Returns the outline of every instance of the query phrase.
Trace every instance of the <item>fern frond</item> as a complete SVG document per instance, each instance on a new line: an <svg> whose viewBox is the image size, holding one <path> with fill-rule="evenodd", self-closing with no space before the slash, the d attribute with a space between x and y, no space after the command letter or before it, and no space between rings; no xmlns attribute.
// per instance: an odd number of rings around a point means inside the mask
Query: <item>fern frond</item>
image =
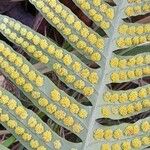
<svg viewBox="0 0 150 150"><path fill-rule="evenodd" d="M140 15L145 15L143 14L149 13L150 9L150 4L148 0L143 2L137 3L133 3L126 7L124 11L125 15L125 17L128 17Z"/></svg>
<svg viewBox="0 0 150 150"><path fill-rule="evenodd" d="M59 47L55 44L53 43L45 37L39 34L28 27L24 25L19 22L16 22L15 20L5 16L1 16L0 26L0 30L3 34L5 36L13 42L22 47L29 55L33 57L40 62L46 65L49 69L54 71L63 82L67 84L70 88L74 89L81 93L90 98L91 96L94 100L94 96L92 96L92 94L94 95L94 91L96 91L97 86L99 83L99 77L101 73L100 70L96 70L92 69L87 66L80 60L74 55Z"/></svg>
<svg viewBox="0 0 150 150"><path fill-rule="evenodd" d="M100 148L100 150L111 150L142 149L150 145L149 132L150 130L149 117L142 120L138 121L133 124L125 123L113 126L106 126L100 125L97 121L101 118L120 119L125 120L125 118L144 112L150 108L150 85L140 85L133 89L122 90L111 88L107 84L116 83L132 82L141 78L150 76L149 57L150 59L149 42L149 24L144 25L131 22L126 22L124 19L124 13L127 7L138 4L142 5L147 3L147 1L135 0L114 0L117 6L113 7L104 1L73 0L87 15L90 14L90 9L95 9L96 15L102 15L110 24L110 28L105 30L108 26L104 23L103 29L108 33L108 38L103 38L90 28L85 25L73 12L57 0L30 0L32 4L36 7L52 26L54 26L75 49L84 56L98 64L101 69L91 69L84 64L81 60L72 54L54 44L48 39L22 24L6 16L0 16L0 30L4 36L13 42L24 48L26 52L40 62L44 63L49 69L55 71L61 80L71 88L81 93L92 102L92 106L85 106L77 102L73 97L69 96L63 91L56 87L53 82L39 72L22 56L13 51L7 44L0 42L0 66L3 73L9 77L13 83L17 85L32 102L37 107L56 123L68 129L82 139L80 144L69 145L64 149L66 143L64 142L63 150L74 150L74 148L78 150L95 150ZM104 21L100 19L96 21L94 16L89 16L97 25ZM146 50L140 51L144 46L139 44L145 44ZM71 75L71 83L66 78ZM109 9L106 11L106 5ZM133 53L134 49L138 51ZM123 57L120 53L125 54ZM105 11L103 13L102 7Z"/></svg>
<svg viewBox="0 0 150 150"><path fill-rule="evenodd" d="M77 102L71 97L66 94L62 91L57 88L49 79L37 71L35 69L24 57L12 50L12 48L3 42L1 42L0 49L0 64L2 72L8 76L13 83L17 85L32 102L42 111L46 114L53 120L59 124L66 127L67 128L76 134L80 137L84 138L85 134L86 134L87 124L86 124L89 119L90 115L91 109L90 107L87 107Z"/></svg>
<svg viewBox="0 0 150 150"><path fill-rule="evenodd" d="M81 21L73 12L57 0L56 1L46 0L37 0L39 1L34 0L30 0L30 2L36 6L36 8L40 11L50 24L52 24L67 40L78 52L82 54L89 59L98 63L99 65L101 61L103 56L102 57L101 52L104 48L105 44L104 39L95 32Z"/></svg>
<svg viewBox="0 0 150 150"><path fill-rule="evenodd" d="M150 118L145 118L147 119L143 119L135 123L131 124L127 124L123 123L124 124L117 125L111 128L100 125L95 125L95 128L92 136L91 139L93 138L93 141L91 141L91 144L95 144L94 143L98 146L103 147L114 150L115 149L119 149L121 144L121 149L125 149L125 147L130 149L132 146L132 149L139 149L137 148L143 149L149 146L149 136L148 136L150 131L149 128L150 122L146 120L150 120ZM115 141L118 140L117 142ZM108 142L109 140L109 144ZM92 150L92 148L90 149Z"/></svg>
<svg viewBox="0 0 150 150"><path fill-rule="evenodd" d="M86 1L74 0L73 1L77 6L83 10L86 15L90 17L93 22L95 22L95 24L99 27L100 27L107 32L108 29L109 31L112 26L112 20L114 19L116 8L112 7L107 3L104 1L96 1L98 0L93 1L89 0L85 2Z"/></svg>
<svg viewBox="0 0 150 150"><path fill-rule="evenodd" d="M58 136L55 132L51 130L49 126L42 121L35 113L30 110L26 109L16 97L15 97L10 93L2 88L0 88L0 120L3 126L8 130L27 148L31 150L36 150L34 149L41 150L45 150L60 149L60 148L65 150L67 145L68 145L68 147L74 146L74 144L67 141ZM77 143L75 146L79 146Z"/></svg>
<svg viewBox="0 0 150 150"><path fill-rule="evenodd" d="M104 93L104 97L100 107L100 116L105 117L110 117L113 119L120 119L123 117L127 117L135 115L145 111L149 110L150 106L150 86L148 85L140 87L130 90L121 90L117 91L106 89L106 91Z"/></svg>

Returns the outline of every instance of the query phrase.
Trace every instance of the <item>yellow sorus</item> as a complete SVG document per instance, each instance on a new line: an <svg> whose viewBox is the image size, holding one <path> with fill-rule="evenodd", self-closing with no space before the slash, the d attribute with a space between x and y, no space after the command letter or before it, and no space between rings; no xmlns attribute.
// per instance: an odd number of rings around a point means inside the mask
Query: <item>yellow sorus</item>
<svg viewBox="0 0 150 150"><path fill-rule="evenodd" d="M134 101L137 100L138 96L138 92L136 91L131 91L128 95L128 97L130 101Z"/></svg>
<svg viewBox="0 0 150 150"><path fill-rule="evenodd" d="M82 89L85 87L85 82L81 80L78 80L74 82L74 87L81 90Z"/></svg>
<svg viewBox="0 0 150 150"><path fill-rule="evenodd" d="M119 97L120 96L116 93L115 93L111 95L110 100L111 102L115 102L118 101Z"/></svg>
<svg viewBox="0 0 150 150"><path fill-rule="evenodd" d="M110 129L106 129L104 132L104 138L107 140L111 139L113 135L113 131Z"/></svg>
<svg viewBox="0 0 150 150"><path fill-rule="evenodd" d="M27 64L24 64L21 68L21 70L23 74L27 74L28 73L30 68L29 67Z"/></svg>
<svg viewBox="0 0 150 150"><path fill-rule="evenodd" d="M37 124L36 124L35 128L34 128L36 133L38 134L42 134L44 132L44 128L42 124L43 123L39 123Z"/></svg>
<svg viewBox="0 0 150 150"><path fill-rule="evenodd" d="M56 49L54 54L57 59L62 59L63 55L63 51L60 49Z"/></svg>
<svg viewBox="0 0 150 150"><path fill-rule="evenodd" d="M6 95L2 95L1 98L0 103L5 104L7 104L9 101L9 97Z"/></svg>
<svg viewBox="0 0 150 150"><path fill-rule="evenodd" d="M122 130L118 129L116 129L113 133L113 137L116 139L120 139L123 135L123 134Z"/></svg>
<svg viewBox="0 0 150 150"><path fill-rule="evenodd" d="M127 65L127 60L125 59L123 59L119 61L118 64L119 68L125 68Z"/></svg>
<svg viewBox="0 0 150 150"><path fill-rule="evenodd" d="M127 136L136 135L139 133L140 129L138 125L131 125L127 126L124 130L124 134Z"/></svg>
<svg viewBox="0 0 150 150"><path fill-rule="evenodd" d="M127 73L128 78L131 79L135 78L135 72L131 70L130 69Z"/></svg>
<svg viewBox="0 0 150 150"><path fill-rule="evenodd" d="M136 148L140 148L142 145L142 143L140 139L136 138L132 140L131 143L132 147Z"/></svg>
<svg viewBox="0 0 150 150"><path fill-rule="evenodd" d="M68 70L66 68L62 67L60 69L56 70L56 73L60 76L67 76L68 74Z"/></svg>
<svg viewBox="0 0 150 150"><path fill-rule="evenodd" d="M101 54L97 52L93 53L91 56L91 60L96 61L96 62L101 60Z"/></svg>
<svg viewBox="0 0 150 150"><path fill-rule="evenodd" d="M0 117L0 121L3 122L7 122L9 119L9 115L7 114L1 114Z"/></svg>
<svg viewBox="0 0 150 150"><path fill-rule="evenodd" d="M13 110L17 107L17 103L14 99L10 99L7 104L8 108L12 110Z"/></svg>
<svg viewBox="0 0 150 150"><path fill-rule="evenodd" d="M10 77L14 80L18 78L19 78L19 75L18 71L14 71L14 72L10 74Z"/></svg>
<svg viewBox="0 0 150 150"><path fill-rule="evenodd" d="M101 111L101 112L103 116L108 118L110 116L111 112L110 108L106 106L107 107L103 107Z"/></svg>
<svg viewBox="0 0 150 150"><path fill-rule="evenodd" d="M129 104L127 107L127 113L130 114L134 113L134 108L133 104Z"/></svg>
<svg viewBox="0 0 150 150"><path fill-rule="evenodd" d="M93 73L90 73L88 78L90 82L94 84L98 83L99 77L97 73L95 72L91 72Z"/></svg>
<svg viewBox="0 0 150 150"><path fill-rule="evenodd" d="M45 98L41 98L38 100L38 104L43 107L46 107L48 104L48 100Z"/></svg>
<svg viewBox="0 0 150 150"><path fill-rule="evenodd" d="M112 73L111 75L111 79L114 83L115 82L119 81L119 74L117 73Z"/></svg>
<svg viewBox="0 0 150 150"><path fill-rule="evenodd" d="M31 40L34 36L32 32L30 31L29 30L26 34L26 38L29 40Z"/></svg>
<svg viewBox="0 0 150 150"><path fill-rule="evenodd" d="M118 67L119 63L119 59L116 57L114 58L112 58L110 62L111 67Z"/></svg>
<svg viewBox="0 0 150 150"><path fill-rule="evenodd" d="M35 99L41 98L40 97L40 92L34 91L32 91L31 96Z"/></svg>
<svg viewBox="0 0 150 150"><path fill-rule="evenodd" d="M138 96L141 98L143 98L147 96L148 94L146 89L145 88L141 88L138 92Z"/></svg>
<svg viewBox="0 0 150 150"><path fill-rule="evenodd" d="M15 110L15 113L23 119L26 119L28 115L28 114L24 107L22 106L17 106Z"/></svg>
<svg viewBox="0 0 150 150"><path fill-rule="evenodd" d="M93 136L95 140L99 140L103 138L104 134L104 133L103 129L97 129L94 131L94 135Z"/></svg>
<svg viewBox="0 0 150 150"><path fill-rule="evenodd" d="M52 104L48 104L50 105L46 106L46 110L48 113L53 114L55 111L56 113L57 108L58 107Z"/></svg>
<svg viewBox="0 0 150 150"><path fill-rule="evenodd" d="M55 90L51 91L50 95L52 100L55 101L59 101L61 97L59 96L61 96L59 91L54 89Z"/></svg>
<svg viewBox="0 0 150 150"><path fill-rule="evenodd" d="M63 107L68 108L70 105L70 99L67 97L62 97L60 101L60 103Z"/></svg>
<svg viewBox="0 0 150 150"><path fill-rule="evenodd" d="M36 79L36 75L35 71L31 70L33 71L29 71L27 75L30 81L32 81Z"/></svg>
<svg viewBox="0 0 150 150"><path fill-rule="evenodd" d="M21 67L23 64L23 59L20 57L16 57L15 64L16 66Z"/></svg>
<svg viewBox="0 0 150 150"><path fill-rule="evenodd" d="M119 114L122 116L126 116L128 114L127 109L127 107L125 106L120 106L119 110Z"/></svg>
<svg viewBox="0 0 150 150"><path fill-rule="evenodd" d="M149 108L150 106L150 100L148 99L144 99L142 103L142 106L145 108Z"/></svg>
<svg viewBox="0 0 150 150"><path fill-rule="evenodd" d="M81 67L81 63L77 62L74 62L72 66L72 67L75 72L79 72L80 71L82 66Z"/></svg>
<svg viewBox="0 0 150 150"><path fill-rule="evenodd" d="M88 113L87 112L85 109L81 109L78 114L80 118L87 118Z"/></svg>
<svg viewBox="0 0 150 150"><path fill-rule="evenodd" d="M39 142L37 140L33 140L33 138L30 142L30 144L31 148L35 149L39 146Z"/></svg>
<svg viewBox="0 0 150 150"><path fill-rule="evenodd" d="M36 118L32 117L30 117L28 121L28 125L32 128L34 128L36 126L37 122Z"/></svg>
<svg viewBox="0 0 150 150"><path fill-rule="evenodd" d="M83 92L83 93L85 96L89 96L93 94L94 93L94 89L91 87L84 87Z"/></svg>
<svg viewBox="0 0 150 150"><path fill-rule="evenodd" d="M56 140L52 143L54 144L54 148L57 150L59 150L60 149L62 145L60 141L61 140Z"/></svg>
<svg viewBox="0 0 150 150"><path fill-rule="evenodd" d="M70 65L72 62L73 61L71 56L68 54L67 54L63 57L63 61L65 65Z"/></svg>
<svg viewBox="0 0 150 150"><path fill-rule="evenodd" d="M27 133L23 133L22 138L22 139L26 141L30 141L32 137L32 135Z"/></svg>
<svg viewBox="0 0 150 150"><path fill-rule="evenodd" d="M145 136L146 137L142 137L142 138L141 141L142 139L142 144L147 145L149 145L150 143L149 137Z"/></svg>
<svg viewBox="0 0 150 150"><path fill-rule="evenodd" d="M55 119L56 118L59 120L61 120L65 118L66 114L65 112L61 110L56 110L58 111L54 112Z"/></svg>
<svg viewBox="0 0 150 150"><path fill-rule="evenodd" d="M88 69L82 69L80 73L83 78L89 78L87 77L91 74L90 73Z"/></svg>
<svg viewBox="0 0 150 150"><path fill-rule="evenodd" d="M128 25L122 24L124 25L120 25L118 29L119 33L124 34L126 34L128 30Z"/></svg>
<svg viewBox="0 0 150 150"><path fill-rule="evenodd" d="M14 120L10 120L7 122L7 126L10 128L15 129L13 128L17 127L17 122Z"/></svg>
<svg viewBox="0 0 150 150"><path fill-rule="evenodd" d="M110 144L102 144L101 149L102 150L111 150L111 148Z"/></svg>
<svg viewBox="0 0 150 150"><path fill-rule="evenodd" d="M121 143L123 144L121 146L123 150L130 150L131 149L131 145L130 141L126 141Z"/></svg>
<svg viewBox="0 0 150 150"><path fill-rule="evenodd" d="M144 121L143 123L142 121L141 128L143 132L148 132L150 129L150 123L148 121Z"/></svg>
<svg viewBox="0 0 150 150"><path fill-rule="evenodd" d="M42 135L43 138L45 142L50 142L52 139L52 135L51 131L45 131Z"/></svg>
<svg viewBox="0 0 150 150"><path fill-rule="evenodd" d="M15 129L15 133L18 135L20 135L24 134L25 130L23 127L17 126Z"/></svg>
<svg viewBox="0 0 150 150"><path fill-rule="evenodd" d="M78 133L79 133L84 129L79 123L75 123L72 128L73 128L73 132Z"/></svg>
<svg viewBox="0 0 150 150"><path fill-rule="evenodd" d="M23 86L24 91L27 92L32 92L33 90L33 86L29 83L25 83Z"/></svg>
<svg viewBox="0 0 150 150"><path fill-rule="evenodd" d="M134 107L135 111L139 111L138 112L142 110L143 107L141 103L139 102L138 102L134 104Z"/></svg>
<svg viewBox="0 0 150 150"><path fill-rule="evenodd" d="M73 114L77 114L79 111L80 110L77 104L72 103L69 108L70 108L70 112L75 113Z"/></svg>
<svg viewBox="0 0 150 150"><path fill-rule="evenodd" d="M74 119L70 116L68 116L63 119L64 124L68 126L72 126L74 123Z"/></svg>
<svg viewBox="0 0 150 150"><path fill-rule="evenodd" d="M25 79L22 77L18 77L15 81L17 85L20 85L21 86L25 84Z"/></svg>

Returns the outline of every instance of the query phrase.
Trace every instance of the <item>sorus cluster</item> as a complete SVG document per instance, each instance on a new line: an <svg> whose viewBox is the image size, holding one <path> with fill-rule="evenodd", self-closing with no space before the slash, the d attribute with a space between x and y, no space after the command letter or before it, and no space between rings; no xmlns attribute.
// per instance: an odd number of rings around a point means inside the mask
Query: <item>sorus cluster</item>
<svg viewBox="0 0 150 150"><path fill-rule="evenodd" d="M150 33L150 24L149 23L147 24L141 25L143 24L139 25L141 24L133 25L123 24L119 26L118 30L120 34L127 35L139 35L146 34Z"/></svg>
<svg viewBox="0 0 150 150"><path fill-rule="evenodd" d="M78 105L73 102L66 96L61 96L61 92L56 89L52 90L50 93L50 97L52 101L56 103L57 104L51 103L49 103L48 99L40 94L40 93L37 88L36 90L32 91L31 96L37 101L39 105L45 109L47 113L54 116L57 120L61 122L68 127L72 129L72 131L76 133L80 133L83 129L83 128L80 124L80 123L75 122L75 118L72 116L67 114L65 111L59 109L62 107L69 111L73 114L74 114L83 119L87 118L88 112L84 109L80 108L79 105Z"/></svg>
<svg viewBox="0 0 150 150"><path fill-rule="evenodd" d="M148 97L147 99L143 99L137 102L132 102L131 104L117 105L113 106L115 105L109 105L101 107L101 115L102 113L103 117L107 117L107 118L112 116L113 114L116 119L117 114L118 116L119 114L119 118L123 116L124 117L126 117L130 115L130 116L136 114L134 113L139 113L143 110L149 109L150 105L150 100Z"/></svg>
<svg viewBox="0 0 150 150"><path fill-rule="evenodd" d="M36 117L31 116L28 120L27 123L30 128L32 128L33 131L35 131L35 133L41 136L43 141L47 143L51 142L53 143L53 147L56 149L61 149L62 145L61 140L59 139L55 139L53 136L53 134L50 129L46 129L46 126L45 128L43 123L38 121L36 118Z"/></svg>
<svg viewBox="0 0 150 150"><path fill-rule="evenodd" d="M83 119L87 118L88 112L84 109L79 107L76 103L72 103L70 99L68 97L62 96L61 95L60 91L59 91L55 89L51 91L50 94L51 99L55 102L57 102L63 107L69 110L71 113L76 114L81 118Z"/></svg>
<svg viewBox="0 0 150 150"><path fill-rule="evenodd" d="M34 88L31 83L26 82L25 78L20 74L19 73L14 67L10 65L8 61L4 60L3 61L3 57L0 57L0 65L1 69L5 71L14 82L23 89L23 91L29 94L36 100L37 100L38 104L46 109L46 112L51 115L53 114L56 119L64 121L62 122L69 127L72 126L72 128L73 132L78 133L80 133L83 129L83 128L80 124L75 122L72 116L67 116L65 112L61 110L57 110L57 106L51 103L48 103L48 99L44 98L46 97L41 96L41 94L39 90ZM79 115L84 118L82 115L85 115L86 112L82 110L83 111L80 111ZM73 104L72 109L74 109L74 105ZM57 98L57 95L56 96Z"/></svg>
<svg viewBox="0 0 150 150"><path fill-rule="evenodd" d="M150 130L150 124L146 119L144 120L143 120L133 124L128 124L121 126L123 125L118 125L118 127L114 129L108 128L103 129L101 128L96 129L93 133L93 138L96 140L102 141L100 143L101 146L101 150L123 150L140 149L141 147L145 147L149 145L150 143L150 139L148 135L146 135ZM139 139L137 136L139 135L141 135ZM122 141L120 142L116 142L117 140ZM124 139L130 139L129 141ZM139 134L142 133L144 134ZM113 141L115 142L112 142Z"/></svg>
<svg viewBox="0 0 150 150"><path fill-rule="evenodd" d="M0 57L0 66L3 71L7 73L10 78L16 83L16 85L20 86L25 92L30 93L33 89L33 88L32 84L27 81L18 70L16 70L14 66L12 66L10 62L6 60L1 56Z"/></svg>
<svg viewBox="0 0 150 150"><path fill-rule="evenodd" d="M143 3L145 4L140 4L133 6L129 6L126 8L125 9L125 14L130 17L131 16L135 16L139 14L148 13L150 10L150 3Z"/></svg>
<svg viewBox="0 0 150 150"><path fill-rule="evenodd" d="M22 37L18 38L23 40L22 41L20 46L24 47L31 55L42 63L48 63L47 59L45 58L49 58L47 56L51 57L53 59L58 59L56 60L64 64L64 67L59 71L58 76L63 76L63 74L66 74L67 76L67 70L68 69L64 68L69 66L69 70L70 69L76 72L80 76L88 80L90 83L95 84L98 82L98 77L97 73L81 63L81 62L73 60L74 58L69 54L65 52L66 51L53 44L44 37L41 37L37 35L35 35L34 31L30 30L27 30L27 27L26 27L20 23L16 22L17 23L13 22L14 23L14 27L17 26L19 26L15 29L19 29L20 26L20 33L21 31L22 35ZM92 94L93 89L89 87L88 87L84 89L84 92L86 96ZM13 20L11 19L5 18L4 17L3 22L9 24L8 22L12 22ZM42 53L41 49L48 53L49 54L45 55L47 57L44 57L41 55ZM5 24L0 24L5 26L4 32L5 34L5 30L9 30L7 29ZM29 46L25 47L22 44L25 43ZM34 45L39 45L40 47L40 51L36 46ZM33 46L32 43L30 46L29 41L29 40L33 42ZM71 81L74 80L74 76L73 78L71 74ZM18 37L14 39L18 45L17 41ZM68 76L68 80L67 78L68 84L69 82L70 76ZM55 71L57 69L54 67L53 67ZM56 62L56 65L53 66L58 66ZM34 76L31 77L35 77L35 74ZM23 29L23 34L22 32ZM31 38L28 37L30 36ZM22 38L25 37L24 39ZM12 23L11 24L12 26ZM43 57L40 57L41 56Z"/></svg>
<svg viewBox="0 0 150 150"><path fill-rule="evenodd" d="M150 35L148 34L144 35L140 35L142 36L139 35L130 37L119 37L116 41L116 43L117 47L122 48L124 48L134 46L145 43L145 42L149 42L150 40Z"/></svg>
<svg viewBox="0 0 150 150"><path fill-rule="evenodd" d="M0 120L5 127L6 125L6 128L9 128L14 130L15 134L21 138L22 142L28 142L30 147L30 148L34 148L36 150L46 150L46 147L40 144L38 140L33 138L32 134L29 131L29 130L24 127L24 125L19 123L16 119L12 118L12 115L7 114L9 113L4 112L3 113L1 109L0 111Z"/></svg>
<svg viewBox="0 0 150 150"><path fill-rule="evenodd" d="M112 139L119 140L127 138L127 137L130 138L130 136L134 136L138 135L142 133L150 132L150 122L149 122L145 120L147 119L143 120L133 124L126 124L122 126L123 125L118 125L118 127L114 129L108 128L103 129L101 128L96 129L93 133L93 137L95 140L99 140L103 141L105 140L109 141L108 140L112 141Z"/></svg>
<svg viewBox="0 0 150 150"><path fill-rule="evenodd" d="M141 65L146 65L150 64L150 54L148 53L144 53L146 54L141 54L133 56L129 57L131 56L121 57L117 57L117 56L112 58L110 62L110 66L114 68L119 68L121 69L129 67L133 67Z"/></svg>
<svg viewBox="0 0 150 150"><path fill-rule="evenodd" d="M30 66L26 63L25 59L15 52L10 48L7 45L7 47L2 43L0 43L0 52L6 60L13 64L20 69L21 73L25 75L29 80L34 82L37 86L42 86L44 84L44 80L42 76L40 75L39 74L34 68ZM14 74L12 72L12 76L15 78L13 79L17 79L19 76L20 75L16 72L15 71ZM5 65L7 64L5 63L4 63Z"/></svg>
<svg viewBox="0 0 150 150"><path fill-rule="evenodd" d="M4 18L3 21L4 22L0 24L0 29L2 33L6 36L12 41L16 43L20 46L27 50L27 52L28 52L41 62L45 64L47 64L49 62L49 58L38 48L34 45L40 44L41 47L45 47L46 41L41 39L36 35L35 35L30 31L24 27L18 22L16 22L12 19ZM31 40L32 40L34 44L31 44Z"/></svg>
<svg viewBox="0 0 150 150"><path fill-rule="evenodd" d="M150 66L143 66L141 67L137 67L130 70L118 71L115 72L114 70L114 72L110 74L110 81L115 82L113 83L118 82L126 81L128 80L140 78L144 76L149 76L150 74Z"/></svg>
<svg viewBox="0 0 150 150"><path fill-rule="evenodd" d="M53 66L54 71L60 76L63 77L66 83L73 84L74 88L82 91L82 92L85 96L89 96L93 94L94 90L95 89L91 86L87 86L85 81L84 80L79 78L77 79L78 76L76 76L72 74L69 73L68 70L59 63L54 63ZM87 69L81 69L81 64L78 62L74 62L72 65L74 71L78 72L81 76L82 77L86 79L92 83L92 84L96 84L97 83L99 78L96 72L91 72Z"/></svg>
<svg viewBox="0 0 150 150"><path fill-rule="evenodd" d="M20 102L18 106L18 102L17 100L10 97L11 96L4 95L6 94L2 92L4 91L0 91L0 98L2 99L1 103L6 106L12 111L12 110L22 119L26 121L27 119L27 124L30 128L34 129L35 133L39 134L43 141L47 143L50 142L53 142L53 147L56 149L60 149L62 144L61 143L59 139L57 140L53 139L55 140L52 141L52 133L50 129L46 129L44 123L37 121L36 117L35 115L28 117L28 113L25 108L25 107L20 104ZM43 147L45 146L40 146L40 145L39 141L33 139L32 135L28 133L25 132L25 127L24 129L22 124L22 127L17 125L17 120L12 120L8 114L2 114L0 115L0 119L2 122L6 122L6 124L9 128L14 129L15 133L19 136L22 136L22 139L26 141L30 142L31 149L32 148L39 150L45 150L47 149Z"/></svg>
<svg viewBox="0 0 150 150"><path fill-rule="evenodd" d="M109 19L111 19L111 21L114 17L114 8L111 8L108 4L104 3L101 2L101 0L97 1L99 0L86 1L88 0L74 0L74 1L81 9L87 13L94 22L103 29L105 30L109 29L111 25ZM106 16L107 18L107 19L105 18Z"/></svg>
<svg viewBox="0 0 150 150"><path fill-rule="evenodd" d="M28 116L28 114L26 110L22 105L18 104L16 100L12 98L11 98L5 94L1 89L0 92L0 100L1 98L0 103L8 107L8 109L13 110L17 116L18 115L21 119L26 119Z"/></svg>
<svg viewBox="0 0 150 150"><path fill-rule="evenodd" d="M137 138L139 137L135 137L135 138L131 140L131 138L129 141L129 139L118 142L113 142L113 144L108 143L106 142L102 144L101 145L100 149L103 150L127 150L138 149L145 148L150 144L149 140L150 142L150 138L149 137L145 135L146 136L141 137Z"/></svg>
<svg viewBox="0 0 150 150"><path fill-rule="evenodd" d="M59 91L55 89L50 92L50 97L52 101L56 103L57 104L51 103L49 103L48 99L43 96L37 90L33 91L32 91L31 95L34 99L38 101L38 104L46 110L47 114L53 115L53 117L57 119L57 120L61 122L68 127L75 133L80 133L83 129L84 128L80 125L81 124L76 122L74 117L70 115L67 115L67 113L59 108L61 108L61 105L64 109L65 108L70 111L70 112L79 116L80 118L85 119L87 116L88 115L86 110L84 109L80 109L78 105L74 103L72 103L70 99L68 97L62 96L61 95L60 91Z"/></svg>
<svg viewBox="0 0 150 150"><path fill-rule="evenodd" d="M123 103L130 102L134 102L138 100L143 99L149 96L150 94L150 87L148 86L144 86L146 87L141 87L134 90L122 91L117 92L113 92L109 91L105 92L104 96L104 100L107 102L115 103L116 102Z"/></svg>
<svg viewBox="0 0 150 150"><path fill-rule="evenodd" d="M41 96L40 90L32 86L32 84L26 81L26 79L21 75L19 71L14 68L15 67L9 64L11 63L7 61L2 57L0 57L0 65L2 70L8 74L11 79L13 79L14 82L23 89L23 91L27 93L36 100L39 103L37 104L45 108L47 113L52 115L53 114L56 119L64 121L62 122L69 127L72 126L72 130L76 133L80 133L83 129L83 128L80 124L75 122L73 117L69 116L67 116L65 112L61 110L57 110L57 106L51 103L49 103L47 98L44 97L46 96ZM79 109L77 113L81 118L86 118L87 116L87 111L83 109ZM78 110L73 110L79 107L75 104L71 104L70 106L70 110L73 112ZM52 93L55 93L55 89L54 91L51 91L53 97L51 97L53 100L54 102L55 98L55 97L59 96ZM64 105L68 102L65 98L63 101L62 99L62 103L64 103Z"/></svg>
<svg viewBox="0 0 150 150"><path fill-rule="evenodd" d="M46 1L38 0L39 1L32 0L32 1L36 6L43 14L47 16L48 20L63 34L72 45L76 47L76 49L83 53L90 59L97 62L101 60L101 55L99 51L99 49L103 49L104 47L104 39L99 36L99 35L89 28L76 17L71 11L61 4L58 0L50 1L49 0L45 2Z"/></svg>
<svg viewBox="0 0 150 150"><path fill-rule="evenodd" d="M105 104L107 101L107 105L108 106L104 105L100 108L101 114L105 117L111 117L111 115L115 115L113 116L119 115L119 119L121 115L122 116L132 115L135 113L140 112L145 109L148 109L150 106L150 101L148 97L150 94L150 89L147 85L146 87L139 88L135 90L131 90L124 92L123 91L119 92L111 92L109 91L105 92L104 96ZM124 105L120 105L119 103L125 103ZM117 102L117 105L113 105L116 104ZM133 103L128 103L131 102Z"/></svg>

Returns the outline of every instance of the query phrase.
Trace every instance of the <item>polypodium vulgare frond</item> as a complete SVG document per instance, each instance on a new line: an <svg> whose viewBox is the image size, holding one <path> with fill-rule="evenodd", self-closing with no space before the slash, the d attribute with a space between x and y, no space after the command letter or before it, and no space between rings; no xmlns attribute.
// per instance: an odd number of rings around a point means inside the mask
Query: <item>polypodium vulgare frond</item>
<svg viewBox="0 0 150 150"><path fill-rule="evenodd" d="M109 2L101 0L72 0L97 26L105 33L105 36L99 34L80 20L69 8L57 0L29 0L41 13L46 20L59 31L62 35L72 46L77 51L99 67L94 68L87 66L87 64L74 54L58 46L46 37L34 31L30 28L11 18L0 14L0 32L12 42L18 45L28 54L39 62L43 63L50 70L54 71L62 82L72 89L80 93L92 103L90 105L86 105L77 101L73 96L60 89L47 77L35 69L33 65L4 42L0 41L0 67L2 71L32 102L36 107L56 123L74 133L81 139L80 143L69 142L60 137L54 141L48 141L50 147L45 147L46 149L75 150L140 150L146 148L150 145L150 118L146 117L131 122L127 120L132 117L150 110L150 86L148 83L135 86L131 88L114 88L115 85L137 82L139 80L150 76L150 50L149 46L150 36L150 24L134 23L131 18L140 14L142 15L150 12L148 0L114 0L114 2ZM8 103L6 96L0 100L5 105L0 105L3 113ZM98 120L103 118L107 120L112 119L112 125L108 126ZM45 150L38 147L30 147L34 142L40 144L41 140L34 140L28 149ZM33 126L36 120L32 120L29 125ZM27 113L21 117L28 117ZM113 125L114 120L119 121ZM144 45L148 47L144 51ZM15 135L14 130L10 132ZM124 51L126 55L121 55ZM36 115L31 113L31 117ZM35 130L34 135L38 134ZM19 138L20 142L25 143Z"/></svg>

